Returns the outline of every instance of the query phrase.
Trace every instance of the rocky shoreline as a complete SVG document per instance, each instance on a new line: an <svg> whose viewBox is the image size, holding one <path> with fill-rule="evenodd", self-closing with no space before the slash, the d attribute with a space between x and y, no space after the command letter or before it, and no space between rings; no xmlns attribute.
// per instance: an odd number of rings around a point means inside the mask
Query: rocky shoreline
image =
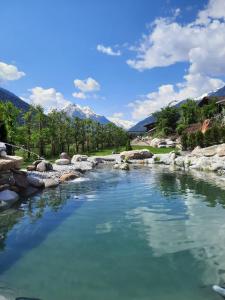
<svg viewBox="0 0 225 300"><path fill-rule="evenodd" d="M173 151L168 154L153 154L145 149L139 150L125 151L119 154L100 157L90 157L83 155L74 155L71 160L66 153L62 153L60 159L56 160L54 164L50 164L48 161L40 160L27 167L27 170L19 170L22 160L20 157L10 157L5 154L0 159L0 211L10 207L21 198L29 197L41 190L41 189L55 187L64 182L80 178L84 176L85 172L90 171L99 165L109 165L113 168L128 171L132 165L144 165L150 167L157 165L161 165L168 166L175 170L196 171L194 172L202 171L213 172L218 177L225 180L225 152L225 144L203 148L197 147L191 152L177 152Z"/></svg>

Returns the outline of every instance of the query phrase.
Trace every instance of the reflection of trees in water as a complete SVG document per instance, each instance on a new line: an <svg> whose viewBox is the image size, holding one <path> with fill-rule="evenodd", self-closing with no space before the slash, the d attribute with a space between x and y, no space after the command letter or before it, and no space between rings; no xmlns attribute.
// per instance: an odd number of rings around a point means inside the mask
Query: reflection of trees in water
<svg viewBox="0 0 225 300"><path fill-rule="evenodd" d="M176 193L180 193L186 195L191 192L197 195L205 196L201 199L206 202L208 206L215 207L218 203L225 209L225 191L220 187L216 185L216 181L211 179L207 180L207 178L202 171L202 179L191 174L184 173L178 172L171 172L168 170L164 170L165 172L157 174L159 183L160 190L168 196Z"/></svg>
<svg viewBox="0 0 225 300"><path fill-rule="evenodd" d="M7 237L8 232L12 229L17 222L23 217L24 213L23 211L19 210L10 210L7 212L1 213L0 216L0 251L4 250L5 246L5 242Z"/></svg>

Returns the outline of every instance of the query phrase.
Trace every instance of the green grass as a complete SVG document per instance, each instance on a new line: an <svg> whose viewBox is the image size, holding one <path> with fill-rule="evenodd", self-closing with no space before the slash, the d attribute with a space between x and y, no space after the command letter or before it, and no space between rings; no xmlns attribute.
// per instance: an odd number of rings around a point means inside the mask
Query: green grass
<svg viewBox="0 0 225 300"><path fill-rule="evenodd" d="M176 150L176 148L156 148L149 146L132 146L132 149L135 150L148 149L151 153L156 154L163 154L170 153L172 151Z"/></svg>

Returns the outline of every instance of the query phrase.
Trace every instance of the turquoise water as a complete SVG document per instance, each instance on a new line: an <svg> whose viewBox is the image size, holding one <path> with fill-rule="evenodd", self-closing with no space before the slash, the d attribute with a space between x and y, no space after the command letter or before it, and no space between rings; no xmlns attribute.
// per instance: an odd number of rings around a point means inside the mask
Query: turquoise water
<svg viewBox="0 0 225 300"><path fill-rule="evenodd" d="M45 300L160 300L205 300L221 299L211 289L212 284L225 282L225 209L225 191L214 183L182 173L173 173L166 169L158 168L154 169L142 168L128 172L120 171L99 170L89 174L87 179L62 185L56 189L47 190L23 203L21 207L0 215L0 295L0 299L14 299L18 297L27 297Z"/></svg>

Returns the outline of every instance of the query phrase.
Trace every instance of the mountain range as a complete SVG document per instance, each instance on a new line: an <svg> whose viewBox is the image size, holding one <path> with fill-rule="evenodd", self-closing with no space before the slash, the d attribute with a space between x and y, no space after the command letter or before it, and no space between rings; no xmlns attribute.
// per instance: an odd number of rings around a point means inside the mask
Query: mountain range
<svg viewBox="0 0 225 300"><path fill-rule="evenodd" d="M145 119L140 121L135 125L128 130L130 132L139 132L141 133L146 131L146 128L143 126L147 124L153 123L155 122L155 118L153 114L152 114L146 118ZM210 92L207 94L205 94L200 97L196 98L196 100L199 100L206 96L214 96L216 97L225 96L225 86L223 86L223 87L216 90L217 91ZM183 101L179 101L175 106L178 107L182 104L186 102L186 100L181 100Z"/></svg>

